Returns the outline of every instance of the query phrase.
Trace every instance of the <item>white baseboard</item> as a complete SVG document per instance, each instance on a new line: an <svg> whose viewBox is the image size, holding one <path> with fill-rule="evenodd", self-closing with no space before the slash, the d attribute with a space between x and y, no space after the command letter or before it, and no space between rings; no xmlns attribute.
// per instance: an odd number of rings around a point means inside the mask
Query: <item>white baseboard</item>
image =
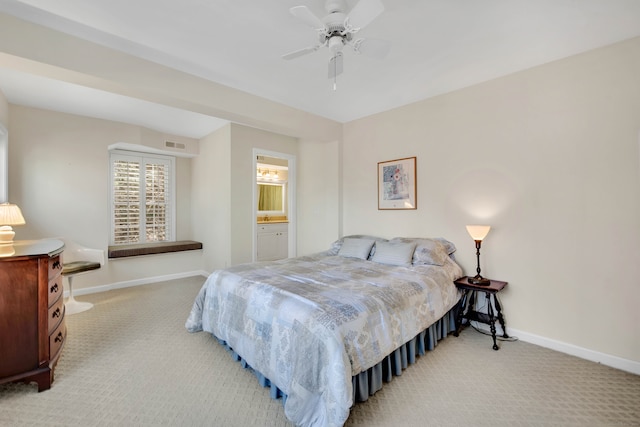
<svg viewBox="0 0 640 427"><path fill-rule="evenodd" d="M603 353L544 337L519 330L507 327L507 332L509 336L516 337L520 340L584 359L638 375L640 375L640 362L634 361ZM475 322L474 325L480 329L490 334L489 326ZM500 336L502 331L499 325L496 325L497 335Z"/></svg>
<svg viewBox="0 0 640 427"><path fill-rule="evenodd" d="M517 336L520 340L558 351L587 360L598 363L638 375L640 375L640 362L634 361L603 353L547 338L532 334L522 331L514 330L507 328L509 335Z"/></svg>
<svg viewBox="0 0 640 427"><path fill-rule="evenodd" d="M74 286L74 296L104 292L112 290L161 282L195 276L201 276L208 277L209 273L203 270L195 271L179 273L169 275L150 277L139 279L114 283L110 284L86 288L76 289ZM64 297L68 297L68 290L64 290Z"/></svg>

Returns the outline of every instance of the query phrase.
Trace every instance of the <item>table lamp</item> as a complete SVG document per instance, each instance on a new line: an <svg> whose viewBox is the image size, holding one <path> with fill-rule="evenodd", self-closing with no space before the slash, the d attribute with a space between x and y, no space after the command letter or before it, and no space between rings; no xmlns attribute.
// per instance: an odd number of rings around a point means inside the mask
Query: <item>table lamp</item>
<svg viewBox="0 0 640 427"><path fill-rule="evenodd" d="M468 282L475 285L487 286L490 284L490 280L481 276L480 259L480 253L481 243L488 233L491 227L487 225L467 225L466 227L468 232L475 242L476 247L477 267L476 272L477 272L476 276L468 278Z"/></svg>
<svg viewBox="0 0 640 427"><path fill-rule="evenodd" d="M7 203L0 203L0 245L12 245L15 234L12 228L13 225L25 225L25 220L18 205Z"/></svg>

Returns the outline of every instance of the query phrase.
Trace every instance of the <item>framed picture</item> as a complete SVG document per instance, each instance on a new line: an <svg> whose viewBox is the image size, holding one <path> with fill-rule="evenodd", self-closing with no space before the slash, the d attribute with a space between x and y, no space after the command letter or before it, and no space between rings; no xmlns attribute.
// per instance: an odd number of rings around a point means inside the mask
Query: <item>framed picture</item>
<svg viewBox="0 0 640 427"><path fill-rule="evenodd" d="M382 162L378 162L378 210L384 210L407 209L417 209L416 192L416 157L406 158Z"/></svg>

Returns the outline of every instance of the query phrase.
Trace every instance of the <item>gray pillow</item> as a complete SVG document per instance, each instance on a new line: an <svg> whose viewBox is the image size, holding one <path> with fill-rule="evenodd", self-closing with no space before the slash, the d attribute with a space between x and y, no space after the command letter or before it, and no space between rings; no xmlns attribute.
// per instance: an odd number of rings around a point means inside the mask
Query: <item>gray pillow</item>
<svg viewBox="0 0 640 427"><path fill-rule="evenodd" d="M410 266L414 255L414 251L416 248L416 243L410 242L411 243L393 242L376 242L376 250L371 260L378 263L403 266Z"/></svg>
<svg viewBox="0 0 640 427"><path fill-rule="evenodd" d="M381 241L387 241L387 239L382 238L374 236L366 235L349 235L341 238L332 243L331 247L328 251L328 255L337 255L343 243L345 238L362 239L368 239L376 241L376 242ZM371 250L370 256L372 256L375 249L374 245Z"/></svg>
<svg viewBox="0 0 640 427"><path fill-rule="evenodd" d="M375 240L371 239L357 238L344 238L343 242L338 252L338 256L359 258L364 260L368 259L369 255L374 244Z"/></svg>
<svg viewBox="0 0 640 427"><path fill-rule="evenodd" d="M389 242L415 243L416 245L413 255L412 264L415 265L429 265L444 266L446 259L449 256L448 249L442 242L437 239L425 238L408 238L398 237L393 239Z"/></svg>
<svg viewBox="0 0 640 427"><path fill-rule="evenodd" d="M433 240L440 242L445 248L445 249L450 256L454 253L457 249L453 243L443 238L434 238Z"/></svg>

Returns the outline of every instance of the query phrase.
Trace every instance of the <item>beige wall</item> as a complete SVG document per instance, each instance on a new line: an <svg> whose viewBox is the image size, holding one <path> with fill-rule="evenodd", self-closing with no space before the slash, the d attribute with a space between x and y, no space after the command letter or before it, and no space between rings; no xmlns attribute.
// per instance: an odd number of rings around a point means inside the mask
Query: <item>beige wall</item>
<svg viewBox="0 0 640 427"><path fill-rule="evenodd" d="M339 141L334 142L320 143L315 141L301 140L298 146L299 159L298 166L298 246L298 255L304 255L328 249L331 243L340 237L341 225L340 196L341 169L340 156L341 145Z"/></svg>
<svg viewBox="0 0 640 427"><path fill-rule="evenodd" d="M200 153L193 161L192 175L193 215L193 233L195 238L203 243L203 269L208 272L231 265L231 231L229 226L231 222L231 165L229 160L231 155L231 125L228 125L200 140Z"/></svg>
<svg viewBox="0 0 640 427"><path fill-rule="evenodd" d="M253 244L254 238L253 233L256 214L253 208L253 191L255 184L255 175L253 153L254 148L297 156L297 138L285 136L240 125L231 124L231 156L230 161L231 169L230 173L231 179L231 216L230 227L232 235L231 244L231 265L253 261Z"/></svg>
<svg viewBox="0 0 640 427"><path fill-rule="evenodd" d="M252 261L255 217L253 209L253 187L255 183L255 171L253 167L253 149L275 152L295 156L298 166L296 202L303 215L297 215L297 246L302 246L298 253L323 250L328 247L327 236L337 236L336 192L330 191L316 192L317 188L330 184L328 188L335 189L337 185L337 172L328 179L318 173L323 169L318 163L319 155L330 161L328 171L333 173L337 168L334 158L337 145L328 143L312 143L316 148L312 150L303 149L306 145L291 137L235 124L229 125L200 140L200 155L194 158L192 179L194 236L204 244L203 269L210 273L215 269ZM318 232L318 225L332 223L331 230L324 230L323 239L315 239L315 244L307 245L304 236ZM316 200L322 200L322 209L315 209L319 206L309 202L308 194L317 194ZM313 220L306 215L313 209Z"/></svg>
<svg viewBox="0 0 640 427"><path fill-rule="evenodd" d="M493 226L482 248L482 272L489 277L510 282L501 296L508 326L534 337L538 336L640 363L640 292L640 169L639 164L640 92L640 39L635 39L346 124L344 132L343 204L345 234L366 233L387 236L444 236L458 245L457 258L468 273L475 273L475 248L465 229L465 224L482 223ZM412 211L377 211L376 162L416 155L417 161L418 210Z"/></svg>
<svg viewBox="0 0 640 427"><path fill-rule="evenodd" d="M109 235L109 165L108 146L118 142L140 144L152 134L137 126L19 106L10 105L9 192L12 196L12 201L21 206L27 225L16 227L16 238L21 240L48 237L66 237L88 247L107 250ZM139 257L109 261L105 267L95 274L78 276L76 289L119 283L201 270L201 251L149 257ZM191 160L179 157L176 163L177 239L192 239L191 220Z"/></svg>

